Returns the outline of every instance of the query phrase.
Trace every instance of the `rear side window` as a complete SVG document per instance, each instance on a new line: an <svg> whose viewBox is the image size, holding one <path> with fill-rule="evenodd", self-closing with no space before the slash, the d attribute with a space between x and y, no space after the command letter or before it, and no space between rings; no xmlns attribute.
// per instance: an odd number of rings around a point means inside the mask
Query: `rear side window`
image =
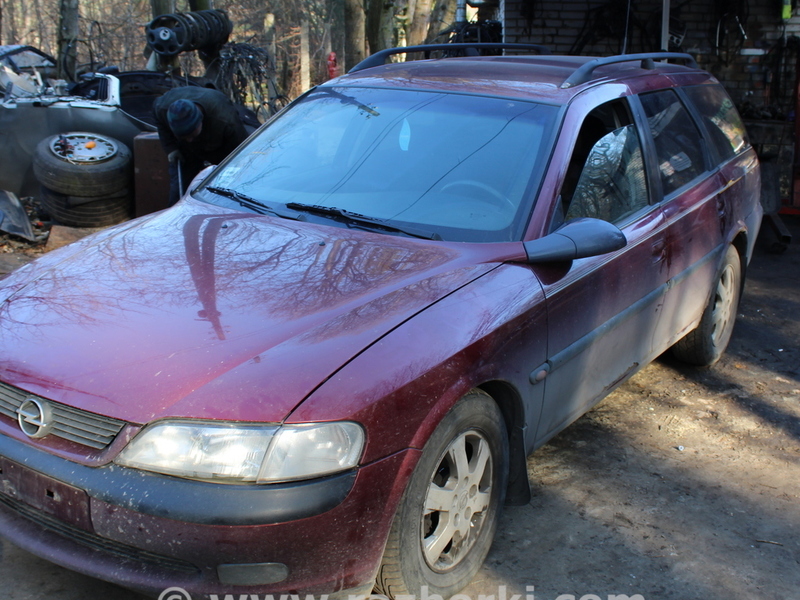
<svg viewBox="0 0 800 600"><path fill-rule="evenodd" d="M722 161L727 160L748 146L746 132L740 116L724 89L719 85L703 85L683 88L685 92L700 114L708 130L711 143Z"/></svg>
<svg viewBox="0 0 800 600"><path fill-rule="evenodd" d="M706 170L703 148L702 136L687 110L680 101L676 93L670 89L641 95L640 97L655 145L660 176L664 195L668 195L694 179Z"/></svg>

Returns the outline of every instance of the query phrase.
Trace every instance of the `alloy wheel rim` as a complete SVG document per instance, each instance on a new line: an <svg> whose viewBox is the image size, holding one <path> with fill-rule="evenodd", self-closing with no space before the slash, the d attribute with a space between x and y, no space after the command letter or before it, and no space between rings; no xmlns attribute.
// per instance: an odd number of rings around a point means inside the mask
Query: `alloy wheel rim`
<svg viewBox="0 0 800 600"><path fill-rule="evenodd" d="M715 302L712 315L713 329L711 336L714 344L719 346L719 341L726 333L733 318L733 305L736 291L734 287L735 285L735 277L733 265L726 265L718 283L715 293Z"/></svg>
<svg viewBox="0 0 800 600"><path fill-rule="evenodd" d="M430 481L424 502L421 538L422 553L428 566L435 571L444 572L452 569L461 563L475 544L485 523L493 492L492 485L493 463L491 450L488 442L482 433L472 430L461 434L452 441L440 459Z"/></svg>

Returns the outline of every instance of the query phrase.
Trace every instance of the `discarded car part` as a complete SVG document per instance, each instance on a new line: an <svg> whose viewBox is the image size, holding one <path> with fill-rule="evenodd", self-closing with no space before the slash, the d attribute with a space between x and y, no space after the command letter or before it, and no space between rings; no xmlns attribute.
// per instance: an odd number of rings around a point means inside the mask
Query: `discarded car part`
<svg viewBox="0 0 800 600"><path fill-rule="evenodd" d="M170 186L169 163L157 133L153 132L144 132L135 137L133 144L134 166L134 216L140 216L164 209L169 206L169 194Z"/></svg>
<svg viewBox="0 0 800 600"><path fill-rule="evenodd" d="M0 63L0 89L4 90L7 96L12 95L29 97L37 95L37 88L32 82L21 75L16 73L9 67Z"/></svg>
<svg viewBox="0 0 800 600"><path fill-rule="evenodd" d="M223 10L203 10L195 12L167 14L158 16L146 26L146 37L148 46L157 54L165 56L174 56L181 52L209 48L223 45L227 41L232 29L232 24Z"/></svg>
<svg viewBox="0 0 800 600"><path fill-rule="evenodd" d="M55 136L49 142L50 150L61 159L71 163L98 163L111 159L117 154L119 146L116 141L95 134L79 132Z"/></svg>
<svg viewBox="0 0 800 600"><path fill-rule="evenodd" d="M207 75L212 78L217 88L228 96L239 106L253 106L256 114L256 119L249 118L248 111L240 111L240 116L246 126L251 125L257 128L288 103L288 98L280 94L274 57L265 49L244 43L226 43L219 51L219 59L214 61L209 67Z"/></svg>
<svg viewBox="0 0 800 600"><path fill-rule="evenodd" d="M43 208L53 220L61 224L74 227L102 227L116 224L126 220L131 217L132 193L127 188L107 196L97 197L81 197L65 195L42 186L40 194L40 200Z"/></svg>
<svg viewBox="0 0 800 600"><path fill-rule="evenodd" d="M75 131L89 132L113 138L129 147L133 147L133 140L139 133L156 131L152 110L153 100L175 86L202 84L203 80L179 80L165 74L146 71L133 71L114 74L95 73L85 76L65 94L56 89L42 86L35 96L18 96L6 94L6 99L0 103L0 189L10 190L19 197L37 195L40 183L33 172L32 163L37 144L44 138L64 132ZM246 123L260 124L253 112L241 106L240 112Z"/></svg>
<svg viewBox="0 0 800 600"><path fill-rule="evenodd" d="M71 207L79 206L93 202L105 200L116 200L122 197L130 196L131 192L127 187L107 195L90 197L69 195L60 194L50 189L49 192L55 193L61 196L65 196L67 204Z"/></svg>
<svg viewBox="0 0 800 600"><path fill-rule="evenodd" d="M33 162L34 172L40 184L61 194L85 197L105 196L129 187L131 182L132 168L131 153L126 145L110 137L84 132L72 132L48 137L41 141L37 146Z"/></svg>
<svg viewBox="0 0 800 600"><path fill-rule="evenodd" d="M26 45L4 45L0 47L0 64L9 67L13 73L20 75L24 73L29 74L39 73L41 77L47 78L55 76L56 72L56 59L50 55L45 53L34 47Z"/></svg>
<svg viewBox="0 0 800 600"><path fill-rule="evenodd" d="M16 195L11 192L4 190L0 190L0 230L15 235L22 237L30 241L37 241L29 219L25 210Z"/></svg>
<svg viewBox="0 0 800 600"><path fill-rule="evenodd" d="M32 164L38 143L45 138L62 132L77 131L90 132L111 137L127 146L131 145L134 137L142 131L154 131L155 127L120 109L120 82L118 78L107 74L95 74L92 78L92 98L73 96L39 95L35 97L15 97L0 103L0 189L10 190L19 197L37 195L40 184L35 175Z"/></svg>
<svg viewBox="0 0 800 600"><path fill-rule="evenodd" d="M123 111L150 126L156 127L155 119L153 115L152 106L155 99L175 87L188 85L193 86L207 85L207 81L182 78L178 79L163 73L148 71L129 71L113 74L119 80L120 88L120 97L121 107Z"/></svg>

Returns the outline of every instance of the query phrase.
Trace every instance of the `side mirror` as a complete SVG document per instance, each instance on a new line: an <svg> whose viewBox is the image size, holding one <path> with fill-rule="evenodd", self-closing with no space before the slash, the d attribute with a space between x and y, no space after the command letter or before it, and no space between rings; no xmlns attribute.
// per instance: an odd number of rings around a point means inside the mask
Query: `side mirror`
<svg viewBox="0 0 800 600"><path fill-rule="evenodd" d="M528 263L562 262L609 253L623 248L627 243L624 233L615 225L598 219L588 218L581 218L569 221L558 230L544 237L524 243Z"/></svg>

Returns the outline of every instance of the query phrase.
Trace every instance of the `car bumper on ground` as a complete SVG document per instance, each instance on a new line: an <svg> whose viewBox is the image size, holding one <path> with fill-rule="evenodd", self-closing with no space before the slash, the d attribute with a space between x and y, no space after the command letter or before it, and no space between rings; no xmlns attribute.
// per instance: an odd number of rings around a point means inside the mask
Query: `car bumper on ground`
<svg viewBox="0 0 800 600"><path fill-rule="evenodd" d="M262 486L212 484L156 475L119 467L88 468L53 456L18 441L0 435L0 534L25 550L73 570L146 593L157 594L168 587L179 586L193 595L252 593L369 593L383 550L383 546L406 479L418 458L418 450L407 450L347 473L303 483Z"/></svg>

